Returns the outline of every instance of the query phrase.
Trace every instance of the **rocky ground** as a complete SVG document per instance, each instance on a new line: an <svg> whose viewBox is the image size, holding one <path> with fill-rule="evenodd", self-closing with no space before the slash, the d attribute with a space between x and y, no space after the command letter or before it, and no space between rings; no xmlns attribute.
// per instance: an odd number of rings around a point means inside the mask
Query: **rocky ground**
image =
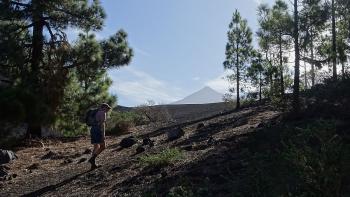
<svg viewBox="0 0 350 197"><path fill-rule="evenodd" d="M244 190L245 176L249 173L245 169L250 163L248 146L251 135L258 132L260 127L272 123L279 117L280 113L266 106L257 106L219 115L213 117L169 127L152 129L145 127L135 128L131 134L137 139L138 143L128 148L120 148L120 141L127 136L107 137L108 148L100 156L96 161L103 166L91 172L86 161L90 155L90 146L89 138L84 138L61 140L47 140L35 147L22 148L16 152L18 159L7 165L9 176L4 180L0 182L0 196L165 196L176 189L187 190L181 186L186 185L198 189L198 193L204 192L206 196L232 196L232 191ZM183 151L183 159L162 167L151 167L142 165L138 159L143 156L155 154L165 149L175 147ZM184 130L184 135L178 139L171 141L167 140L166 132L180 126ZM145 151L137 154L137 149L145 138L149 138L154 142L154 146L144 146ZM260 151L264 151L263 145Z"/></svg>

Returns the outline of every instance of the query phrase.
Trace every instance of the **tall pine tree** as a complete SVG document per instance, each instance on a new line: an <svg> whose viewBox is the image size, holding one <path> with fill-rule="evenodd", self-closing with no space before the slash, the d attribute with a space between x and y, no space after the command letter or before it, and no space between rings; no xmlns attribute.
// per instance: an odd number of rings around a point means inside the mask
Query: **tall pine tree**
<svg viewBox="0 0 350 197"><path fill-rule="evenodd" d="M0 72L4 73L16 82L15 86L20 86L26 89L30 89L30 92L37 97L33 102L38 102L37 106L45 106L53 117L57 117L58 110L64 97L64 91L67 84L71 68L77 70L79 81L84 81L86 86L95 79L99 79L95 76L109 68L114 68L128 64L131 60L133 53L129 47L127 41L127 35L124 31L120 31L110 38L104 41L99 42L87 36L84 41L76 44L69 43L65 32L68 28L79 29L86 31L97 31L102 29L105 13L99 1L95 0L91 1L87 0L73 1L75 0L55 0L49 1L35 0L23 1L5 0L0 2L0 35L5 35L0 37L0 42L5 48L0 47L0 57L6 57L0 61ZM38 107L28 111L27 115L28 131L28 135L40 135L42 125L52 123L52 120L46 123L42 122L40 116L46 116L41 110L43 107ZM9 53L3 50L12 45L20 49L17 53ZM37 116L34 120L31 118Z"/></svg>
<svg viewBox="0 0 350 197"><path fill-rule="evenodd" d="M293 108L294 112L298 113L300 110L300 97L299 99L300 91L300 60L299 31L299 15L298 4L298 0L294 0L294 8L293 15L294 13L293 30L293 36L294 42L295 56L294 75L293 97Z"/></svg>
<svg viewBox="0 0 350 197"><path fill-rule="evenodd" d="M241 18L240 14L237 9L234 14L231 22L229 25L228 38L228 42L226 46L226 59L224 63L224 68L232 70L235 73L229 76L230 80L236 82L236 109L240 108L240 83L243 77L242 75L245 74L246 64L249 58L252 48L251 44L252 40L252 33L249 27L248 28L247 20Z"/></svg>

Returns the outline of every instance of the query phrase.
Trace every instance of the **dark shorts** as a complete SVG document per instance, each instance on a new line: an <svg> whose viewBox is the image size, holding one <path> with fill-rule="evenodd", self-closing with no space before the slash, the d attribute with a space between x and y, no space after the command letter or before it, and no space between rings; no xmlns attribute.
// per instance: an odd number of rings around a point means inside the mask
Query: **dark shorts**
<svg viewBox="0 0 350 197"><path fill-rule="evenodd" d="M100 126L92 126L90 131L91 139L91 144L100 144L104 142L104 137L101 129Z"/></svg>

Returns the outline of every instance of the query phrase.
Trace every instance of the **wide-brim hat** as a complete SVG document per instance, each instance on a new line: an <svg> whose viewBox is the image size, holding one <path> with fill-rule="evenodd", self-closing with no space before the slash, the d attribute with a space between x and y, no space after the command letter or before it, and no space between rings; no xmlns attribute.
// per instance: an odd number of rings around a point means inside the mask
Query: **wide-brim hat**
<svg viewBox="0 0 350 197"><path fill-rule="evenodd" d="M103 103L102 102L101 107L104 107L108 109L112 109L112 107L107 103Z"/></svg>

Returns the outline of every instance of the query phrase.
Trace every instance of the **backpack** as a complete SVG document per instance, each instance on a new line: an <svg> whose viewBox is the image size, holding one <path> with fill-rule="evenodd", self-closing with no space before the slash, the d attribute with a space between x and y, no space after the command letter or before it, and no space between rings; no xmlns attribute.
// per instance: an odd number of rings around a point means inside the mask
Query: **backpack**
<svg viewBox="0 0 350 197"><path fill-rule="evenodd" d="M85 122L88 126L92 126L96 124L96 114L98 110L99 109L90 109L86 114L85 118Z"/></svg>

